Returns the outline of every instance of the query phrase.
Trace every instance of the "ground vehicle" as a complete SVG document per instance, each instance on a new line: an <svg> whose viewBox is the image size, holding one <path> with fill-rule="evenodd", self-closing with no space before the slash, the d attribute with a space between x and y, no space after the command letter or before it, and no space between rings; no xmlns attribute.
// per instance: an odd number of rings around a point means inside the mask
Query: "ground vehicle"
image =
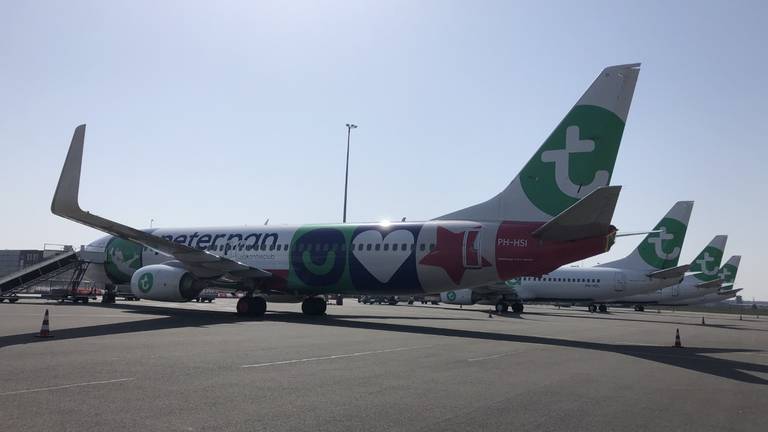
<svg viewBox="0 0 768 432"><path fill-rule="evenodd" d="M383 304L395 305L401 300L396 296L362 296L358 298L358 302L366 304L376 304L374 303Z"/></svg>
<svg viewBox="0 0 768 432"><path fill-rule="evenodd" d="M201 291L197 298L194 300L197 302L206 302L212 303L213 301L217 296L217 292L214 290L204 289L206 290Z"/></svg>

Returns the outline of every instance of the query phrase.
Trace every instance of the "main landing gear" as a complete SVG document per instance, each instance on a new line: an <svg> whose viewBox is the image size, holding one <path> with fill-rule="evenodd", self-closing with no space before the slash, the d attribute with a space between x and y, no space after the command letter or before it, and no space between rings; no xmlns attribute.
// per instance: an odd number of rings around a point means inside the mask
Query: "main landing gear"
<svg viewBox="0 0 768 432"><path fill-rule="evenodd" d="M497 313L507 313L511 309L513 313L522 313L524 309L524 305L518 302L510 304L505 302L500 301L495 305L495 309Z"/></svg>
<svg viewBox="0 0 768 432"><path fill-rule="evenodd" d="M644 311L644 306L642 305L635 305L634 308L635 311L642 312Z"/></svg>
<svg viewBox="0 0 768 432"><path fill-rule="evenodd" d="M309 297L302 302L302 312L306 315L314 316L318 316L325 315L327 307L325 299L321 297Z"/></svg>
<svg viewBox="0 0 768 432"><path fill-rule="evenodd" d="M263 297L257 296L246 296L239 299L236 306L237 314L243 316L260 317L265 314L267 307L267 302Z"/></svg>
<svg viewBox="0 0 768 432"><path fill-rule="evenodd" d="M589 312L594 313L598 311L602 313L606 313L608 309L606 305L604 304L590 304L588 307Z"/></svg>

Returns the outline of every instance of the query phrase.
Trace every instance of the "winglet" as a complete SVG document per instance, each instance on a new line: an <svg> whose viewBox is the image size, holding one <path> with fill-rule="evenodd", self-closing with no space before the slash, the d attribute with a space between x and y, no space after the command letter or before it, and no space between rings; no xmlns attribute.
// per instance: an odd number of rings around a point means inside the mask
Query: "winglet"
<svg viewBox="0 0 768 432"><path fill-rule="evenodd" d="M83 124L76 127L60 177L55 192L51 205L51 209L52 213L65 218L71 218L81 212L78 201L80 177L81 171L85 130L87 125Z"/></svg>
<svg viewBox="0 0 768 432"><path fill-rule="evenodd" d="M570 241L607 234L610 230L610 225L621 188L621 186L605 186L597 189L574 204L534 231L532 235L543 240Z"/></svg>

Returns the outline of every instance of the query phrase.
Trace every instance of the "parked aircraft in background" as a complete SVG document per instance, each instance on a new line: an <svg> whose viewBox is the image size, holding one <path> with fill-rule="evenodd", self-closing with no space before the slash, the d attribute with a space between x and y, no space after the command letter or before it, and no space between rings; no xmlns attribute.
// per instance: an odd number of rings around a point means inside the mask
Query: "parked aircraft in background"
<svg viewBox="0 0 768 432"><path fill-rule="evenodd" d="M693 273L686 275L680 283L653 292L628 297L620 299L615 303L633 307L638 311L643 311L645 305L655 304L659 305L676 304L681 301L685 301L719 291L724 286L726 290L733 287L733 284L741 256L732 256L722 268L718 270L727 238L724 234L714 238L697 257L693 262L690 269Z"/></svg>
<svg viewBox="0 0 768 432"><path fill-rule="evenodd" d="M509 280L506 284L459 291L455 290L442 293L440 298L447 303L469 304L477 302L495 302L498 311L506 311L510 303L514 312L523 311L522 301L587 304L591 311L607 311L606 303L631 293L642 293L665 287L680 281L689 265L677 266L693 205L693 201L680 201L675 204L631 254L622 259L588 268L564 267L542 275L521 277Z"/></svg>
<svg viewBox="0 0 768 432"><path fill-rule="evenodd" d="M742 289L735 289L734 286L736 276L740 262L740 256L732 256L720 270L716 280L723 283L718 287L703 287L695 293L687 295L691 290L684 291L680 297L674 297L658 302L662 305L676 306L702 304L722 301L733 297Z"/></svg>
<svg viewBox="0 0 768 432"><path fill-rule="evenodd" d="M137 297L167 301L186 301L197 297L201 290L213 286L247 293L237 303L238 314L261 315L266 311L267 300L301 302L304 314L325 314L326 306L322 293L368 294L394 294L437 293L447 288L457 289L483 286L521 276L545 274L563 265L608 251L617 233L611 222L620 187L609 185L638 75L639 64L606 67L520 172L504 190L491 199L428 221L378 224L332 224L214 228L179 228L139 230L82 210L78 202L85 124L76 128L51 206L52 213L111 234L89 245L90 250L102 248L104 284L129 284ZM482 158L477 156L476 167L482 166Z"/></svg>

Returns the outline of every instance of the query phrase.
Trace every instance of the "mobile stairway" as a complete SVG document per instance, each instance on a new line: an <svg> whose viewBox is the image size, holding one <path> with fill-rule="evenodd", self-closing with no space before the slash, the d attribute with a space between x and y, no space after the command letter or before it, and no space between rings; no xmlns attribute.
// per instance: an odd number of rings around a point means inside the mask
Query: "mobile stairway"
<svg viewBox="0 0 768 432"><path fill-rule="evenodd" d="M47 259L18 271L0 279L0 302L7 301L14 303L19 300L18 293L67 272L72 270L72 276L69 281L67 289L43 297L62 301L67 300L87 302L90 296L78 293L78 288L85 274L89 263L80 259L74 250L70 250Z"/></svg>

